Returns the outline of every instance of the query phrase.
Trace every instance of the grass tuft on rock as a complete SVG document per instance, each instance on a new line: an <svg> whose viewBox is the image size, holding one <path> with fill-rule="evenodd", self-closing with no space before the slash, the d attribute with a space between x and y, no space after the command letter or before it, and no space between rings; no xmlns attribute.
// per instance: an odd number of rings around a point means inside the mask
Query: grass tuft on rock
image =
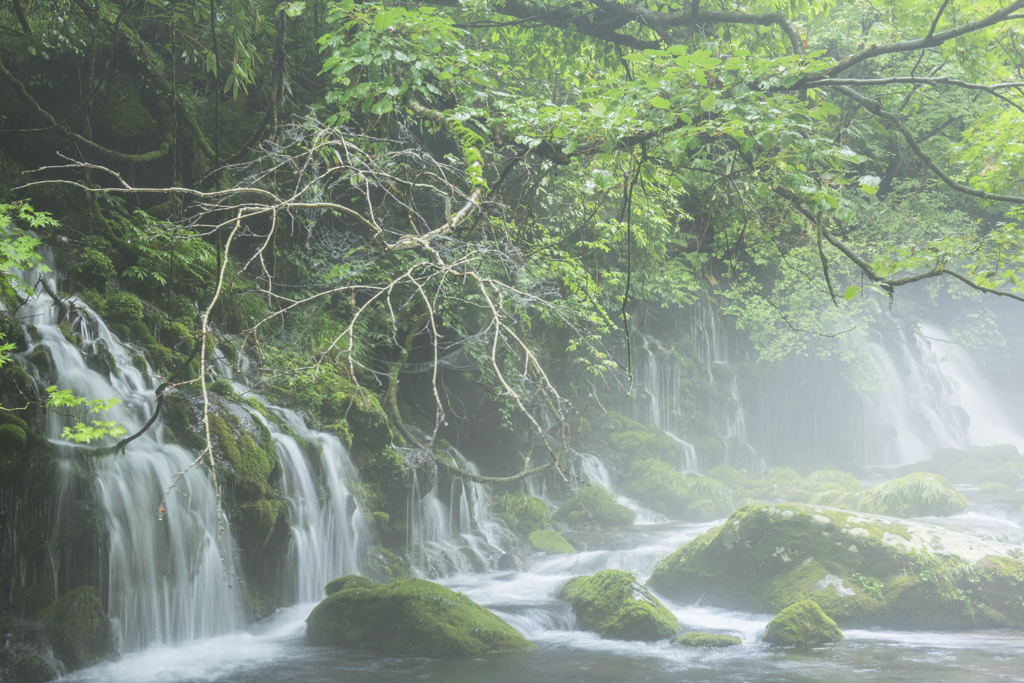
<svg viewBox="0 0 1024 683"><path fill-rule="evenodd" d="M720 634L715 634L699 632L689 632L674 640L673 643L678 645L690 647L701 647L720 648L741 645L742 643L741 639L736 637Z"/></svg>
<svg viewBox="0 0 1024 683"><path fill-rule="evenodd" d="M947 516L961 512L968 507L968 501L941 475L924 472L919 472L880 484L868 490L859 499L858 509L864 512L901 517L938 516Z"/></svg>

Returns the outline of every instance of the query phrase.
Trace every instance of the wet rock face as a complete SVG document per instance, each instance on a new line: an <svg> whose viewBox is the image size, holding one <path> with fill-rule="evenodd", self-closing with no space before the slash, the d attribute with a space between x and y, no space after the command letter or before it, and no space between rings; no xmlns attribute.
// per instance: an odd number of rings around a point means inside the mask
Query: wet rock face
<svg viewBox="0 0 1024 683"><path fill-rule="evenodd" d="M502 620L464 595L424 579L407 579L384 585L374 585L362 577L343 577L328 584L331 594L315 607L307 620L307 636L313 643L375 650L393 654L429 656L473 655L491 652L528 649L534 646Z"/></svg>
<svg viewBox="0 0 1024 683"><path fill-rule="evenodd" d="M835 622L825 614L813 600L802 600L786 608L768 623L762 638L765 642L778 645L817 645L840 641L845 638Z"/></svg>
<svg viewBox="0 0 1024 683"><path fill-rule="evenodd" d="M735 511L725 524L702 535L659 562L647 584L656 591L677 600L703 600L709 604L737 609L776 613L805 598L813 599L829 617L841 625L916 628L962 628L1024 625L1024 608L1018 596L1024 591L1024 561L1017 559L1018 548L923 523L799 504L749 506Z"/></svg>
<svg viewBox="0 0 1024 683"><path fill-rule="evenodd" d="M572 606L584 629L596 632L603 637L623 640L654 641L673 636L680 628L674 616L661 602L636 580L632 573L619 570L606 570L591 576L578 577L563 585L557 597L568 601Z"/></svg>

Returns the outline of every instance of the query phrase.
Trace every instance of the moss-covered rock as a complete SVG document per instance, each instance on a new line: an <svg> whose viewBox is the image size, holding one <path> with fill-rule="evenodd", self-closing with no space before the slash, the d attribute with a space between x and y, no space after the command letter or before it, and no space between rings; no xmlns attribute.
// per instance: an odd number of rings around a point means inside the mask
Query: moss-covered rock
<svg viewBox="0 0 1024 683"><path fill-rule="evenodd" d="M58 678L59 674L44 658L30 653L20 658L11 669L9 680L13 683L45 683Z"/></svg>
<svg viewBox="0 0 1024 683"><path fill-rule="evenodd" d="M492 512L497 513L513 531L522 534L530 534L535 531L547 528L549 512L547 504L542 500L522 492L509 492L494 497L491 501Z"/></svg>
<svg viewBox="0 0 1024 683"><path fill-rule="evenodd" d="M880 484L866 491L858 500L858 509L871 513L902 517L939 516L955 514L967 508L969 502L941 475L923 472L919 472Z"/></svg>
<svg viewBox="0 0 1024 683"><path fill-rule="evenodd" d="M50 641L56 655L70 670L91 664L112 653L112 646L108 621L104 613L96 590L91 586L82 586L67 593L39 613L38 618L46 627Z"/></svg>
<svg viewBox="0 0 1024 683"><path fill-rule="evenodd" d="M635 518L634 513L627 507L618 503L613 493L606 488L598 484L590 484L583 487L561 505L556 513L555 518L572 526L580 525L585 526L590 524L592 518L599 526L620 526L632 524Z"/></svg>
<svg viewBox="0 0 1024 683"><path fill-rule="evenodd" d="M490 652L527 649L534 646L500 618L463 595L424 579L407 579L384 585L369 585L364 581L348 579L341 587L318 604L307 619L307 637L314 643L376 650L392 654L431 656L476 655Z"/></svg>
<svg viewBox="0 0 1024 683"><path fill-rule="evenodd" d="M681 519L687 510L687 491L689 484L687 476L659 459L647 458L635 462L629 470L623 484L626 493L650 507L665 510L667 514Z"/></svg>
<svg viewBox="0 0 1024 683"><path fill-rule="evenodd" d="M330 596L338 592L347 588L358 588L371 589L375 585L368 579L358 575L348 575L336 578L327 583L324 589L325 596Z"/></svg>
<svg viewBox="0 0 1024 683"><path fill-rule="evenodd" d="M1017 559L1016 547L927 524L799 504L752 506L737 510L724 525L703 534L658 563L647 585L676 600L703 600L715 606L775 613L802 599L812 599L838 624L916 628L963 628L1024 625L1024 604L1010 595L1024 587L1024 560Z"/></svg>
<svg viewBox="0 0 1024 683"><path fill-rule="evenodd" d="M850 473L834 469L825 469L812 472L801 484L802 488L815 492L831 490L846 492L857 492L863 488L859 480Z"/></svg>
<svg viewBox="0 0 1024 683"><path fill-rule="evenodd" d="M713 468L707 472L708 476L721 482L730 489L741 489L747 487L751 480L745 473L738 469L728 465L720 465Z"/></svg>
<svg viewBox="0 0 1024 683"><path fill-rule="evenodd" d="M575 548L567 542L563 536L557 532L552 530L536 530L529 534L529 543L537 550L552 554L572 554L576 552Z"/></svg>
<svg viewBox="0 0 1024 683"><path fill-rule="evenodd" d="M683 456L682 448L664 431L656 427L642 424L617 412L611 411L601 415L599 419L585 420L585 429L581 429L580 436L585 451L594 453L624 469L631 467L637 460L654 459L673 464L680 462Z"/></svg>
<svg viewBox="0 0 1024 683"><path fill-rule="evenodd" d="M654 641L670 637L678 631L679 625L673 614L648 590L638 583L635 574L619 570L605 570L594 575L573 578L560 589L558 596L571 604L584 629L596 632L604 638L623 640Z"/></svg>
<svg viewBox="0 0 1024 683"><path fill-rule="evenodd" d="M131 327L134 323L141 322L145 308L143 303L133 294L124 291L111 294L105 299L105 307L101 313L107 323L122 324Z"/></svg>
<svg viewBox="0 0 1024 683"><path fill-rule="evenodd" d="M741 645L742 643L741 639L737 637L720 634L715 634L699 632L690 632L681 636L673 641L674 644L691 647L701 647L720 648Z"/></svg>
<svg viewBox="0 0 1024 683"><path fill-rule="evenodd" d="M813 600L802 600L786 608L769 622L762 637L765 642L778 645L816 645L840 641L845 638L834 620L828 617Z"/></svg>

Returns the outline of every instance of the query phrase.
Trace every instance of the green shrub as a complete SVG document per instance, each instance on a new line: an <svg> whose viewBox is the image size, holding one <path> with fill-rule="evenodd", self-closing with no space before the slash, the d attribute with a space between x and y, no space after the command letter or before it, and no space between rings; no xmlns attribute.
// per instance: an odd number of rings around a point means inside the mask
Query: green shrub
<svg viewBox="0 0 1024 683"><path fill-rule="evenodd" d="M131 327L133 323L142 321L144 310L144 304L133 294L121 291L113 293L106 298L103 314L105 319L108 323L123 324Z"/></svg>

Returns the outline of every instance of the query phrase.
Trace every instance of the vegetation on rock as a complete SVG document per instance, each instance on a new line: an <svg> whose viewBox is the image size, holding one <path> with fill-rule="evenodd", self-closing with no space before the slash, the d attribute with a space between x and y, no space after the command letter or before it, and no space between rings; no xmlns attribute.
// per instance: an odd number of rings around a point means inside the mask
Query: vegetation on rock
<svg viewBox="0 0 1024 683"><path fill-rule="evenodd" d="M857 506L860 510L871 513L901 517L945 516L961 512L969 506L967 500L941 475L923 472L919 472L880 484L866 491L858 500Z"/></svg>
<svg viewBox="0 0 1024 683"><path fill-rule="evenodd" d="M307 635L313 643L377 650L391 654L430 656L477 655L489 652L527 649L533 646L501 619L463 595L424 579L406 579L384 585L373 585L360 577L343 577L328 584L334 591L314 608L307 620Z"/></svg>
<svg viewBox="0 0 1024 683"><path fill-rule="evenodd" d="M1024 625L1024 606L1010 594L1024 585L1024 561L1015 558L1016 550L1010 546L920 523L799 504L748 506L733 513L725 524L698 537L657 563L647 585L674 600L703 600L712 605L755 611L778 612L801 599L813 599L831 619L842 625L918 628L965 628Z"/></svg>
<svg viewBox="0 0 1024 683"><path fill-rule="evenodd" d="M674 644L690 647L699 647L720 648L741 645L742 643L741 639L736 637L722 634L717 634L698 632L688 632L673 641Z"/></svg>
<svg viewBox="0 0 1024 683"><path fill-rule="evenodd" d="M577 552L558 532L551 530L537 530L529 534L529 543L537 550L552 554L573 554Z"/></svg>
<svg viewBox="0 0 1024 683"><path fill-rule="evenodd" d="M113 652L109 625L96 591L92 586L82 586L68 592L39 613L38 618L46 626L55 654L70 668L78 668L94 663Z"/></svg>
<svg viewBox="0 0 1024 683"><path fill-rule="evenodd" d="M827 616L813 600L801 600L786 608L774 617L768 624L762 638L766 642L777 645L816 645L840 641L846 638L833 620Z"/></svg>
<svg viewBox="0 0 1024 683"><path fill-rule="evenodd" d="M565 584L558 592L558 597L569 602L584 628L609 639L653 641L668 638L680 629L676 618L659 600L638 582L634 574L619 570L605 570L593 575L574 578Z"/></svg>
<svg viewBox="0 0 1024 683"><path fill-rule="evenodd" d="M634 513L627 507L618 503L614 493L599 484L589 484L582 487L561 505L555 515L555 519L573 527L580 525L589 526L592 520L601 526L619 526L632 524L635 518Z"/></svg>

